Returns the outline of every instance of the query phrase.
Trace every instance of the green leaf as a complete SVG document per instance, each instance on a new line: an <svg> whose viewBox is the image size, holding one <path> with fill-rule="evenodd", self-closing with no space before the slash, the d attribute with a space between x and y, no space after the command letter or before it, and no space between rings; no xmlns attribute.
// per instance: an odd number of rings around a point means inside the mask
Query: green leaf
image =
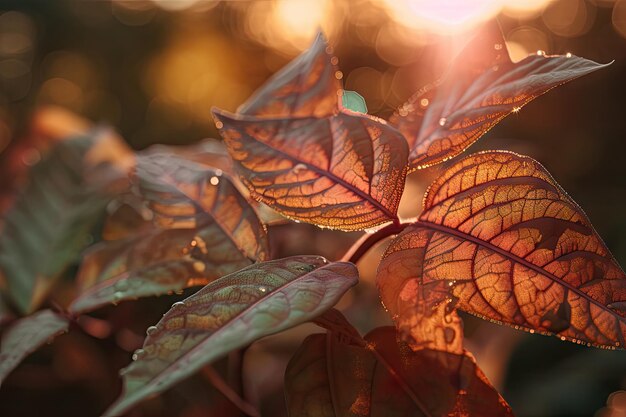
<svg viewBox="0 0 626 417"><path fill-rule="evenodd" d="M172 306L157 325L148 329L148 336L142 348L133 355L134 362L123 371L125 385L123 394L105 414L109 416L122 414L144 398L163 391L208 364L224 356L229 352L247 345L265 336L280 332L316 317L332 307L347 290L358 281L358 273L354 264L342 262L329 263L324 258L316 256L297 256L253 265L215 281L182 302Z"/></svg>
<svg viewBox="0 0 626 417"><path fill-rule="evenodd" d="M120 178L120 171L107 152L112 146L125 146L109 133L94 132L90 135L62 141L56 144L47 156L31 169L28 182L4 217L4 223L0 239L0 271L6 280L8 295L19 312L28 313L37 309L68 265L75 261L86 244L91 230L102 214L109 197L106 188Z"/></svg>
<svg viewBox="0 0 626 417"><path fill-rule="evenodd" d="M365 100L361 95L353 91L344 90L342 97L342 104L344 108L360 113L367 114L368 109L367 108Z"/></svg>
<svg viewBox="0 0 626 417"><path fill-rule="evenodd" d="M21 319L15 322L5 333L0 344L0 384L8 374L19 365L22 360L52 338L67 331L69 324L68 319L50 310L43 310L30 316Z"/></svg>

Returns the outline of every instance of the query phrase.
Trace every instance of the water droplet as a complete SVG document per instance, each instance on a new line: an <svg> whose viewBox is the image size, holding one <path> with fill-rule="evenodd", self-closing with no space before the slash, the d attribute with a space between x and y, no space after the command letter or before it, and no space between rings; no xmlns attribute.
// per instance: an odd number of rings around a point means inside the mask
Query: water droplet
<svg viewBox="0 0 626 417"><path fill-rule="evenodd" d="M123 293L119 291L116 291L113 296L113 302L119 302L123 297Z"/></svg>
<svg viewBox="0 0 626 417"><path fill-rule="evenodd" d="M215 173L217 176L221 176L223 175L223 171L220 169L216 169Z"/></svg>
<svg viewBox="0 0 626 417"><path fill-rule="evenodd" d="M496 43L495 45L494 43L494 49L497 50L501 50L503 47L504 46L500 43Z"/></svg>
<svg viewBox="0 0 626 417"><path fill-rule="evenodd" d="M427 107L429 104L429 100L426 98L424 98L420 100L420 105L423 107Z"/></svg>
<svg viewBox="0 0 626 417"><path fill-rule="evenodd" d="M218 121L215 122L215 125L217 129L222 129L224 125L223 124L222 122L218 120Z"/></svg>
<svg viewBox="0 0 626 417"><path fill-rule="evenodd" d="M521 109L522 108L517 106L513 108L512 111L514 113L518 113Z"/></svg>
<svg viewBox="0 0 626 417"><path fill-rule="evenodd" d="M330 60L331 64L333 65L337 65L339 61L337 57L333 56Z"/></svg>
<svg viewBox="0 0 626 417"><path fill-rule="evenodd" d="M219 178L216 176L212 176L210 179L210 184L215 186L219 184Z"/></svg>
<svg viewBox="0 0 626 417"><path fill-rule="evenodd" d="M495 72L499 70L499 66L498 65L494 65L492 68L493 71Z"/></svg>
<svg viewBox="0 0 626 417"><path fill-rule="evenodd" d="M540 56L544 56L546 55L545 51L541 50L537 50L536 55Z"/></svg>
<svg viewBox="0 0 626 417"><path fill-rule="evenodd" d="M443 117L439 119L439 125L443 127L447 123L447 119L444 117Z"/></svg>
<svg viewBox="0 0 626 417"><path fill-rule="evenodd" d="M448 285L449 287L453 287L456 283L456 281L454 280L450 280L452 281L448 281Z"/></svg>
<svg viewBox="0 0 626 417"><path fill-rule="evenodd" d="M142 358L145 354L145 351L142 349L138 349L133 353L132 358L132 360L135 361Z"/></svg>
<svg viewBox="0 0 626 417"><path fill-rule="evenodd" d="M157 327L155 326L151 326L147 328L146 333L148 336L153 334L157 331Z"/></svg>
<svg viewBox="0 0 626 417"><path fill-rule="evenodd" d="M171 309L177 309L181 308L185 306L185 302L183 301L179 301L181 302L177 302L173 304L172 303Z"/></svg>
<svg viewBox="0 0 626 417"><path fill-rule="evenodd" d="M572 56L573 55L569 52L567 52L565 56L567 57L565 58L571 58Z"/></svg>
<svg viewBox="0 0 626 417"><path fill-rule="evenodd" d="M534 329L530 329L529 331L532 335L533 333L534 335L535 331Z"/></svg>
<svg viewBox="0 0 626 417"><path fill-rule="evenodd" d="M197 245L197 241L196 240L192 240L190 244L191 246L195 247Z"/></svg>
<svg viewBox="0 0 626 417"><path fill-rule="evenodd" d="M302 163L298 163L292 168L295 174L299 174L300 172L300 171L308 169L306 165Z"/></svg>
<svg viewBox="0 0 626 417"><path fill-rule="evenodd" d="M261 286L260 285L259 290L264 293L267 291L267 288L263 286Z"/></svg>
<svg viewBox="0 0 626 417"><path fill-rule="evenodd" d="M566 341L566 337L562 336L560 338L561 341Z"/></svg>
<svg viewBox="0 0 626 417"><path fill-rule="evenodd" d="M343 73L340 71L336 71L335 74L335 78L338 79L338 80L343 78Z"/></svg>

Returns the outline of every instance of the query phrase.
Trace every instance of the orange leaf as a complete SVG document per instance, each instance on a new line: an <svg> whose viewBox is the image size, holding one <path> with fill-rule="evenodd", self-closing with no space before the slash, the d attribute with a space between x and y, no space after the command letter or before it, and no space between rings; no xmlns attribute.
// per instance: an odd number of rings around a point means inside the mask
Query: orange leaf
<svg viewBox="0 0 626 417"><path fill-rule="evenodd" d="M324 417L357 416L385 417L404 416L513 416L511 409L492 386L477 366L472 356L466 352L455 354L431 350L412 351L408 345L398 339L394 327L382 327L374 330L362 339L348 341L333 331L308 337L288 364L285 377L286 396L289 415L293 417L316 416Z"/></svg>
<svg viewBox="0 0 626 417"><path fill-rule="evenodd" d="M374 227L386 222L397 221L397 209L404 185L408 150L402 135L383 120L341 108L338 100L342 91L336 79L333 58L328 54L324 39L320 36L311 48L280 72L242 107L239 114L232 114L216 109L212 110L217 124L244 183L250 191L253 198L268 205L283 215L296 220L343 230L360 230Z"/></svg>
<svg viewBox="0 0 626 417"><path fill-rule="evenodd" d="M295 59L272 77L243 104L237 109L237 113L251 116L300 118L301 117L318 117L322 118L336 113L342 94L341 84L336 76L337 69L333 61L330 48L327 44L323 34L319 33L311 48Z"/></svg>
<svg viewBox="0 0 626 417"><path fill-rule="evenodd" d="M555 87L579 77L607 66L569 54L562 56L547 56L541 51L517 63L510 60L503 35L497 23L493 21L477 34L474 38L454 60L446 75L436 82L421 89L391 117L390 122L406 136L410 148L409 161L410 171L434 165L458 155L509 114L519 111L525 104Z"/></svg>
<svg viewBox="0 0 626 417"><path fill-rule="evenodd" d="M539 163L528 157L500 150L471 155L453 166L432 184L425 197L424 210L417 222L404 230L389 246L379 267L378 284L383 301L396 320L409 334L413 315L428 307L419 302L420 291L434 293L434 300L451 300L460 309L487 319L504 323L533 332L558 335L562 339L604 347L624 346L626 330L626 276L614 259L579 206L567 195Z"/></svg>

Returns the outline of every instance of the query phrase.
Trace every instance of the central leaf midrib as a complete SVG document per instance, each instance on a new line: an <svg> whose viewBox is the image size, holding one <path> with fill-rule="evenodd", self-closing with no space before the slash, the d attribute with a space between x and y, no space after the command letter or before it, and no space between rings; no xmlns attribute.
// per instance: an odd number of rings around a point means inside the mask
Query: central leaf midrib
<svg viewBox="0 0 626 417"><path fill-rule="evenodd" d="M353 186L337 176L329 170L324 170L310 163L281 150L275 148L255 138L254 139L255 141L272 150L280 153L297 164L299 163L305 165L312 171L321 176L325 176L349 191L355 194L364 200L370 203L391 220L397 219L397 216L370 195L359 189Z"/></svg>
<svg viewBox="0 0 626 417"><path fill-rule="evenodd" d="M594 304L617 318L618 321L626 322L625 318L593 298L589 295L546 270L516 255L473 236L448 227L426 221L420 221L415 222L416 225L447 234L473 243L491 250L540 274L546 276L555 282L562 285L583 298L592 304Z"/></svg>

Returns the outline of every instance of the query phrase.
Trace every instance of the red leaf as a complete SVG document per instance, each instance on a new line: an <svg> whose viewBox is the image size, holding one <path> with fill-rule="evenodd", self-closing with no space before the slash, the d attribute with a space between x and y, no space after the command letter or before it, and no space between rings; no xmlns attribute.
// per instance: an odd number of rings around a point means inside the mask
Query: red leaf
<svg viewBox="0 0 626 417"><path fill-rule="evenodd" d="M236 115L214 109L214 117L244 184L248 187L253 198L266 204L287 217L321 226L345 230L360 230L374 227L386 222L397 221L397 209L404 185L406 159L408 151L402 135L380 119L342 109L338 97L342 92L336 79L333 58L327 53L324 39L320 36L310 49L280 72L242 107L241 113Z"/></svg>
<svg viewBox="0 0 626 417"><path fill-rule="evenodd" d="M155 228L121 241L105 242L93 248L86 256L79 272L80 294L70 307L73 312L83 312L123 300L168 293L196 285L204 285L217 278L269 257L269 248L265 228L252 208L223 171L173 155L151 154L137 158L136 180L138 195L147 201L154 216Z"/></svg>
<svg viewBox="0 0 626 417"><path fill-rule="evenodd" d="M581 209L560 187L540 164L530 158L507 152L494 151L471 155L453 166L431 185L424 199L424 210L417 222L403 231L389 246L379 267L378 284L383 301L401 328L411 333L410 327L421 309L427 310L430 305L420 302L420 292L429 292L430 303L450 299L460 309L487 319L504 323L533 332L558 335L562 339L604 347L624 346L626 331L626 313L623 307L626 297L626 275L616 262Z"/></svg>
<svg viewBox="0 0 626 417"><path fill-rule="evenodd" d="M532 55L515 64L510 60L504 39L497 22L493 21L480 31L453 62L446 75L434 83L423 88L396 112L389 121L405 135L410 147L409 162L410 171L434 165L460 154L506 116L521 109L524 105L555 87L579 77L607 66L569 54L562 56L547 56L542 52Z"/></svg>
<svg viewBox="0 0 626 417"><path fill-rule="evenodd" d="M285 381L287 404L290 417L301 417L314 415L322 417L357 416L385 417L402 416L513 416L511 409L490 384L469 353L455 354L431 350L412 351L408 345L398 340L394 327L381 327L370 332L365 338L348 341L333 332L309 336L291 360L286 370Z"/></svg>

